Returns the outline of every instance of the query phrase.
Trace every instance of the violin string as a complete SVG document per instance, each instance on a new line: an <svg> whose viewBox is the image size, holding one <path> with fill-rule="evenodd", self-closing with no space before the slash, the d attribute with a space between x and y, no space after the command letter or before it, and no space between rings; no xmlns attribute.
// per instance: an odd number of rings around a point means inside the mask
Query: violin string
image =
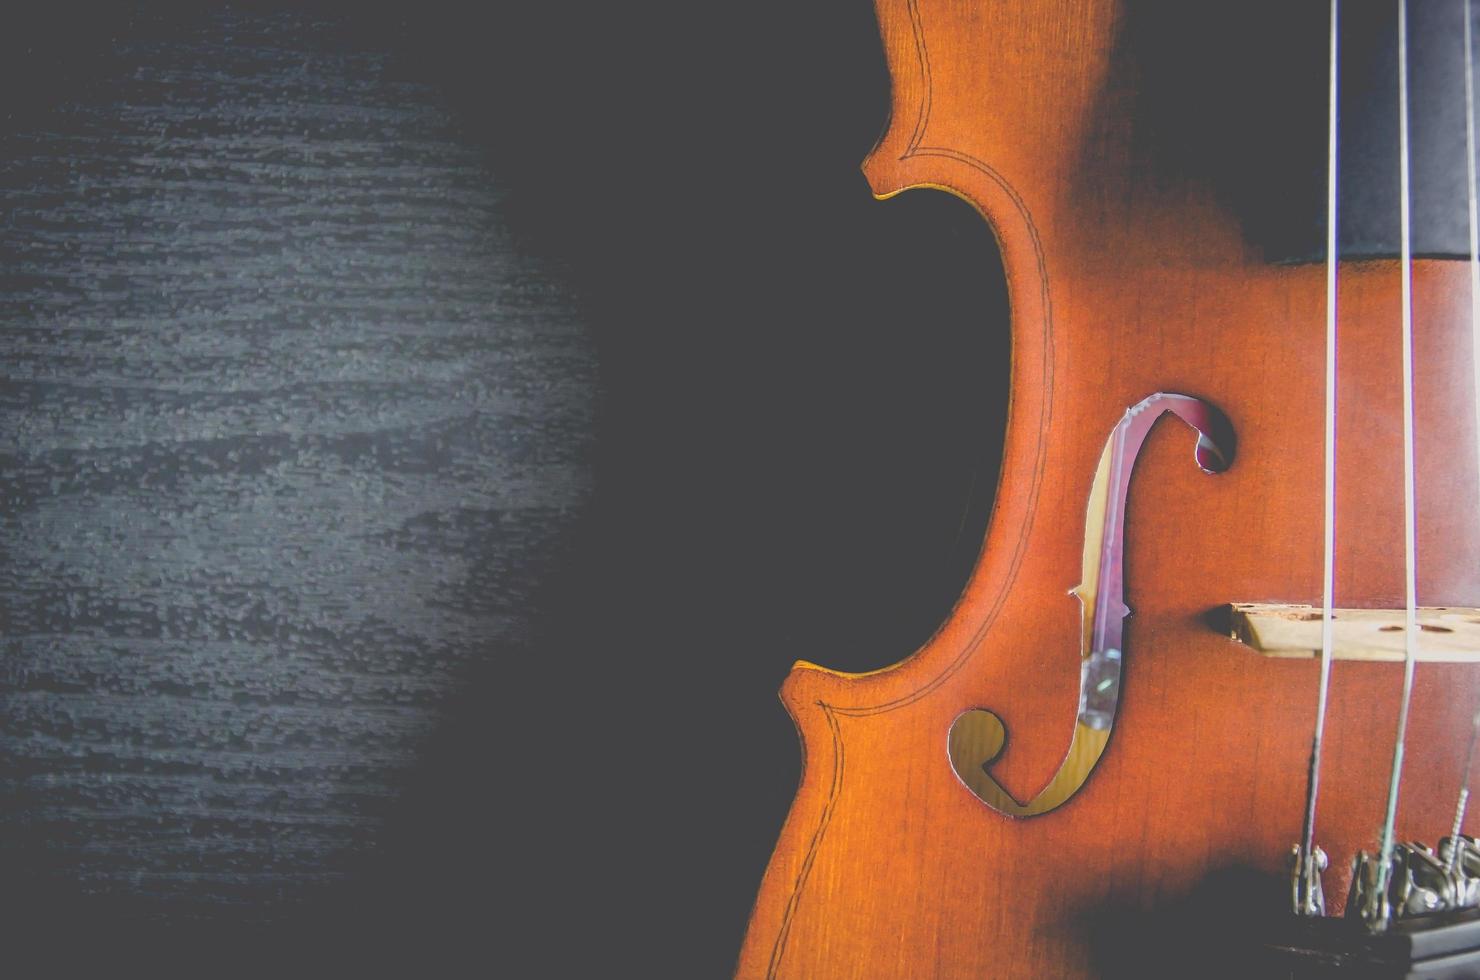
<svg viewBox="0 0 1480 980"><path fill-rule="evenodd" d="M1462 8L1464 13L1466 141L1469 260L1471 295L1472 365L1474 375L1474 401L1477 448L1477 463L1480 463L1480 216L1477 212L1477 193L1474 73L1472 13L1472 0L1465 0ZM1448 868L1453 873L1459 858L1458 839L1462 831L1466 808L1470 793L1470 777L1477 737L1480 733L1480 713L1474 719L1451 831L1451 849Z"/></svg>
<svg viewBox="0 0 1480 980"><path fill-rule="evenodd" d="M1331 0L1330 11L1328 118L1328 161L1326 268L1326 300L1324 508L1322 640L1317 710L1309 760L1306 799L1300 851L1300 911L1305 914L1319 914L1314 898L1307 890L1314 860L1314 831L1325 723L1327 714L1333 642L1335 490L1335 452L1338 230L1339 20L1339 0Z"/></svg>
<svg viewBox="0 0 1480 980"><path fill-rule="evenodd" d="M1407 1L1398 0L1399 143L1403 403L1403 449L1405 568L1405 646L1403 683L1396 740L1381 838L1377 886L1377 895L1384 895L1388 885L1399 787L1403 766L1405 733L1411 700L1418 640L1416 582L1416 541L1412 364L1413 360L1412 301L1412 273L1407 72Z"/></svg>

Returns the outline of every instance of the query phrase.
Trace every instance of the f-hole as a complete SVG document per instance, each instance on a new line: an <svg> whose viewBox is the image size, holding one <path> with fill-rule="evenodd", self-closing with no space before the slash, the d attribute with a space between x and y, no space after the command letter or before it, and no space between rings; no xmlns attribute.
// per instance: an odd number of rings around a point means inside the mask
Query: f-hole
<svg viewBox="0 0 1480 980"><path fill-rule="evenodd" d="M980 708L965 711L956 718L947 737L949 762L964 785L992 809L1011 817L1039 816L1064 804L1078 792L1096 766L1108 742L1118 706L1124 650L1123 623L1130 610L1124 602L1123 555L1126 504L1131 474L1144 441L1156 421L1167 412L1176 415L1197 433L1195 460L1205 472L1223 472L1232 462L1233 432L1224 414L1204 401L1181 394L1157 393L1130 407L1109 435L1099 461L1087 508L1081 584L1072 591L1081 601L1082 619L1080 658L1081 674L1078 714L1068 750L1057 772L1037 795L1025 803L1011 796L992 775L989 768L1006 747L1006 728L996 713Z"/></svg>

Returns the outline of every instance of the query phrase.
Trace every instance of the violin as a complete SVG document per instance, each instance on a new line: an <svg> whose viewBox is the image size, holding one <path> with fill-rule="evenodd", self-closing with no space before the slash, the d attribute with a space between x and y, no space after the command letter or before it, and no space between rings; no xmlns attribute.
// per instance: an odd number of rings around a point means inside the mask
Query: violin
<svg viewBox="0 0 1480 980"><path fill-rule="evenodd" d="M1480 708L1480 270L1475 195L1475 21L1469 0L1207 5L1129 0L876 0L893 91L888 126L862 168L877 198L925 187L958 195L989 223L1001 253L1012 314L1010 409L994 510L978 561L951 615L917 651L886 670L851 675L799 661L780 690L803 743L803 777L762 882L739 961L738 977L1480 976L1480 859L1468 797Z"/></svg>

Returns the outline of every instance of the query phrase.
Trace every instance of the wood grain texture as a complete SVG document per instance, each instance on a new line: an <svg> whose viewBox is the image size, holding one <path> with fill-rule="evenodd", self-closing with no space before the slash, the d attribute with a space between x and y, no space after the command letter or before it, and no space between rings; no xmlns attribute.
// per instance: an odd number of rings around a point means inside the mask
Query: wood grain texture
<svg viewBox="0 0 1480 980"><path fill-rule="evenodd" d="M1013 317L1013 383L1005 455L994 513L978 566L951 617L914 655L883 671L850 675L799 662L781 692L804 741L804 777L759 893L738 970L746 978L1171 976L1250 975L1233 926L1286 908L1285 860L1299 833L1317 666L1255 657L1208 627L1207 613L1233 600L1318 602L1321 586L1322 384L1323 267L1267 265L1242 237L1237 219L1203 182L1153 173L1141 139L1136 54L1121 33L1129 3L1057 0L1017 4L879 0L877 7L895 90L889 127L863 169L881 197L914 187L946 188L973 204L993 227L1003 254ZM989 707L1006 722L1008 746L991 771L1017 799L1029 799L1059 765L1074 720L1079 669L1075 599L1086 500L1101 443L1127 407L1159 390L1194 394L1224 409L1238 434L1239 459L1212 481L1187 463L1185 444L1165 427L1149 437L1131 486L1126 522L1127 651L1120 713L1105 756L1079 795L1049 816L1016 821L987 809L956 780L944 751L951 722L964 710ZM1391 260L1343 263L1340 432L1353 434L1338 451L1337 603L1390 608L1402 595L1399 266ZM1419 598L1426 605L1474 605L1480 597L1469 299L1463 264L1430 260L1415 264ZM1390 664L1343 664L1334 674L1318 838L1334 862L1325 886L1339 912L1351 856L1376 842L1397 710L1399 674ZM1465 665L1425 664L1419 671L1397 836L1431 841L1447 830L1480 681Z"/></svg>
<svg viewBox="0 0 1480 980"><path fill-rule="evenodd" d="M561 563L574 521L588 501L596 357L573 300L505 228L501 186L432 85L401 77L382 51L357 45L343 22L222 8L204 18L136 17L82 89L9 130L0 144L0 637L0 847L7 900L25 905L41 895L89 895L162 916L275 918L366 857L460 675L478 663L528 654L536 628L532 601Z"/></svg>

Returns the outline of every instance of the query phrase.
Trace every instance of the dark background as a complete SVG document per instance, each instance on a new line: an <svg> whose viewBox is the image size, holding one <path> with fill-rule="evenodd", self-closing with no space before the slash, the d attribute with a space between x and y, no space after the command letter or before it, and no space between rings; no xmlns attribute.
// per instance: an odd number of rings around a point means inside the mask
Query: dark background
<svg viewBox="0 0 1480 980"><path fill-rule="evenodd" d="M4 670L0 678L0 881L6 948L52 961L171 972L477 972L525 976L725 976L732 968L754 891L799 775L799 746L774 692L797 657L858 671L910 653L946 614L977 552L995 479L1006 393L1005 301L989 231L965 205L937 193L873 202L857 167L887 120L888 82L870 3L743 3L388 5L47 5L5 29L0 214Z"/></svg>

